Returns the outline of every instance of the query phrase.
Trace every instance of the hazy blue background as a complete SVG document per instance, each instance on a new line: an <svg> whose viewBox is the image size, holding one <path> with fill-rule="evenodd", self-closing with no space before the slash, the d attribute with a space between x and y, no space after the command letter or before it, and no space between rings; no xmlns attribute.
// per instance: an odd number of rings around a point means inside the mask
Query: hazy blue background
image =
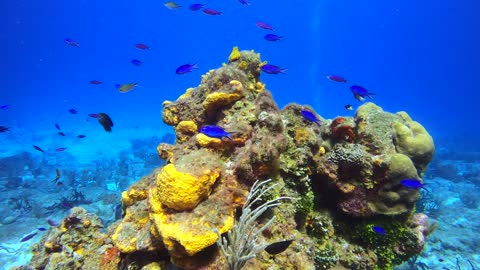
<svg viewBox="0 0 480 270"><path fill-rule="evenodd" d="M198 85L201 75L210 69L219 67L227 58L233 46L260 52L263 60L288 69L288 75L261 75L281 107L291 101L311 105L323 116L329 118L339 115L352 115L342 107L349 103L356 107L361 103L353 99L347 85L328 81L325 76L329 74L337 74L378 94L374 101L388 111L404 110L428 129L434 137L465 133L475 136L479 132L477 117L479 98L477 78L480 74L480 38L478 12L480 6L473 1L462 0L392 1L351 0L273 1L252 0L252 6L243 6L236 0L208 0L208 6L224 12L222 16L208 16L200 11L192 12L187 8L193 1L178 1L184 8L177 10L169 10L163 6L164 1L67 1L63 0L37 1L14 0L0 2L1 89L0 104L12 104L10 111L0 111L0 125L30 127L33 133L36 129L51 128L54 121L70 121L68 109L75 108L83 116L89 113L106 112L113 118L117 129L138 126L161 127L161 103L166 99L174 100L188 88ZM254 25L259 19L274 25L277 34L286 36L282 41L274 43L265 41L262 36L269 32L258 28ZM175 70L179 65L198 62L200 69L184 76L175 75ZM140 87L122 95L114 87L115 83L140 82ZM80 42L80 48L68 46L63 41L68 37ZM138 42L151 46L151 50L142 51L133 47ZM135 67L130 62L134 57L146 62L143 66ZM105 84L97 86L88 83L92 79L102 80Z"/></svg>

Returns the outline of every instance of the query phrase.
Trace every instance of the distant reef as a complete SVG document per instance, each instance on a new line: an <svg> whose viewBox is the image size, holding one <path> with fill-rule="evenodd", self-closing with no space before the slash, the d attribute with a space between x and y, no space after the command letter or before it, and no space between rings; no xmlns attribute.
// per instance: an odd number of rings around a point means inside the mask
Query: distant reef
<svg viewBox="0 0 480 270"><path fill-rule="evenodd" d="M421 124L411 119L406 112L389 113L373 103L366 103L359 107L353 117L323 118L307 105L289 104L280 110L260 79L261 67L266 64L255 51L240 51L235 46L226 64L203 75L197 87L188 89L176 101L163 101L163 121L174 128L176 139L174 144L159 144L156 151L167 164L139 180L122 193L123 217L103 232L101 220L81 208L73 208L59 227L51 227L38 244L32 246L33 257L29 265L16 269L280 269L390 269L423 252L427 235L435 229L425 214L415 212L415 206L420 194L420 187L407 186L403 180L417 181L421 186L421 178L435 151L432 138ZM250 195L257 199L247 210L244 206L255 181L270 179L271 187L266 192ZM249 225L243 236L249 241L223 242L228 251L220 249L219 234L239 237L240 225ZM231 256L246 254L247 244L253 248L240 266L231 262L242 259ZM255 208L268 201L278 202L264 209ZM242 224L249 212L249 224ZM290 89L291 94L302 89ZM245 246L231 246L238 242Z"/></svg>

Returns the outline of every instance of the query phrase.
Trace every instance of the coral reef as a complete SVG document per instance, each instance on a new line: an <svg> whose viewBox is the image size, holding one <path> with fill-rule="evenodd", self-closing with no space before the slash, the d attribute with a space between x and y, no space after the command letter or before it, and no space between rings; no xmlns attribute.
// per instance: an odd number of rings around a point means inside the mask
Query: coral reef
<svg viewBox="0 0 480 270"><path fill-rule="evenodd" d="M319 123L307 121L301 114L304 109L316 114L312 107L290 104L279 110L271 95L260 80L261 61L259 55L252 51L240 51L236 46L230 55L228 63L206 73L197 87L188 89L177 100L163 102L163 121L174 128L176 144L162 143L157 147L158 154L167 163L122 193L123 218L110 227L108 236L90 237L98 249L103 246L102 256L92 255L89 260L105 269L114 265L135 269L151 269L170 263L184 269L227 269L228 262L214 243L228 244L219 240L219 235L232 232L235 222L235 212L243 208L249 197L249 191L256 180L270 178L276 186L263 196L258 205L284 196L299 198L291 203L278 205L252 220L252 225L261 231L255 240L261 246L293 239L293 243L284 251L272 256L266 252L255 253L256 258L245 263L243 269L388 269L422 252L426 237L433 229L426 215L415 213L415 204L419 197L419 190L404 187L400 181L404 179L420 179L434 152L433 140L423 127L404 112L393 114L384 111L373 103L367 103L359 107L354 117L338 117L330 121L318 115ZM201 132L201 126L220 126L230 135L231 139L211 137ZM54 261L58 253L36 252L32 264ZM379 225L387 231L384 236L372 229ZM43 243L56 234L50 232L42 238ZM86 218L78 216L75 224L83 224Z"/></svg>

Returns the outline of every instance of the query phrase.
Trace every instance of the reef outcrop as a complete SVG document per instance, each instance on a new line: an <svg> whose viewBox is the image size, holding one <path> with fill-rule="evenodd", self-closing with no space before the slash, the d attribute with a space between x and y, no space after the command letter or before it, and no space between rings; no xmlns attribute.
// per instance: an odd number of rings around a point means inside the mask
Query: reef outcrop
<svg viewBox="0 0 480 270"><path fill-rule="evenodd" d="M332 120L324 119L308 106L290 104L280 110L260 79L262 62L258 53L233 49L228 62L202 76L200 84L194 88L190 88L176 100L163 102L163 121L175 129L176 144L159 144L157 151L166 164L132 186L122 194L124 217L110 228L109 234L101 239L111 239L110 247L119 252L108 262L135 266L139 269L153 269L171 263L184 269L227 269L226 260L216 247L217 229L221 234L232 230L235 220L235 209L241 209L254 180L271 178L283 188L274 190L274 194L297 198L294 202L281 204L266 215L276 215L276 221L272 227L262 233L261 240L266 244L288 239L294 240L286 250L273 256L263 251L246 264L246 269L390 269L422 251L425 244L425 237L432 229L426 216L415 212L415 204L419 197L419 190L402 186L401 179L420 179L434 153L433 140L426 130L404 112L391 114L371 102L360 106L353 117L338 117ZM217 126L223 128L232 139L199 132L202 126ZM314 122L302 116L304 109L313 113L320 121ZM53 257L52 253L39 252L35 255L32 264L41 257ZM269 217L261 216L257 222L260 227ZM52 236L48 233L42 241ZM99 260L101 256L91 258Z"/></svg>

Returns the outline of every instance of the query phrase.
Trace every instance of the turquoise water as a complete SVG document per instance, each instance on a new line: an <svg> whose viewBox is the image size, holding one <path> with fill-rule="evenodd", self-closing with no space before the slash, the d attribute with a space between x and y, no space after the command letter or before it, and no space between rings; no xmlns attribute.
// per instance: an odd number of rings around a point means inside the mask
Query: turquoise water
<svg viewBox="0 0 480 270"><path fill-rule="evenodd" d="M1 63L0 126L9 127L8 131L0 133L0 190L2 197L0 219L0 247L0 268L22 263L28 258L30 244L39 240L40 234L28 242L20 243L19 239L34 228L45 225L48 218L61 219L70 206L62 204L62 197L70 199L77 191L86 195L83 201L76 197L76 203L98 214L108 224L114 221L119 192L163 163L156 158L156 144L171 140L172 128L162 124L161 113L163 100L174 100L188 88L199 85L201 75L225 62L233 47L260 52L263 60L287 69L286 74L261 76L281 108L289 102L311 105L324 118L354 114L343 107L350 103L355 109L362 103L354 98L348 86L360 84L375 94L373 101L389 112L406 111L426 128L435 139L437 152L425 178L432 191L431 208L440 227L419 259L433 269L469 267L467 260L479 261L479 211L480 147L476 139L480 130L476 120L479 97L477 80L480 68L480 37L477 33L479 4L474 1L306 1L252 1L250 6L241 5L237 0L208 1L208 6L223 12L218 17L187 9L193 2L179 1L184 7L175 10L167 9L162 1L20 1L1 2L2 22L0 35L3 54ZM113 132L107 133L89 114L106 112L114 122ZM255 26L256 21L269 22L275 29L274 33L284 37L277 42L266 41L263 36L272 32ZM175 75L176 67L197 62L198 68L185 75ZM128 93L120 93L114 85L138 82L138 86ZM340 75L348 80L347 84L332 82L325 77L332 74ZM56 167L62 171L64 182L61 186L53 182ZM66 37L78 42L79 47L66 44ZM141 50L134 46L139 43L148 45L151 49ZM132 65L131 59L142 60L141 66ZM91 84L91 80L100 80L102 84ZM34 149L33 145L40 147L44 153Z"/></svg>

